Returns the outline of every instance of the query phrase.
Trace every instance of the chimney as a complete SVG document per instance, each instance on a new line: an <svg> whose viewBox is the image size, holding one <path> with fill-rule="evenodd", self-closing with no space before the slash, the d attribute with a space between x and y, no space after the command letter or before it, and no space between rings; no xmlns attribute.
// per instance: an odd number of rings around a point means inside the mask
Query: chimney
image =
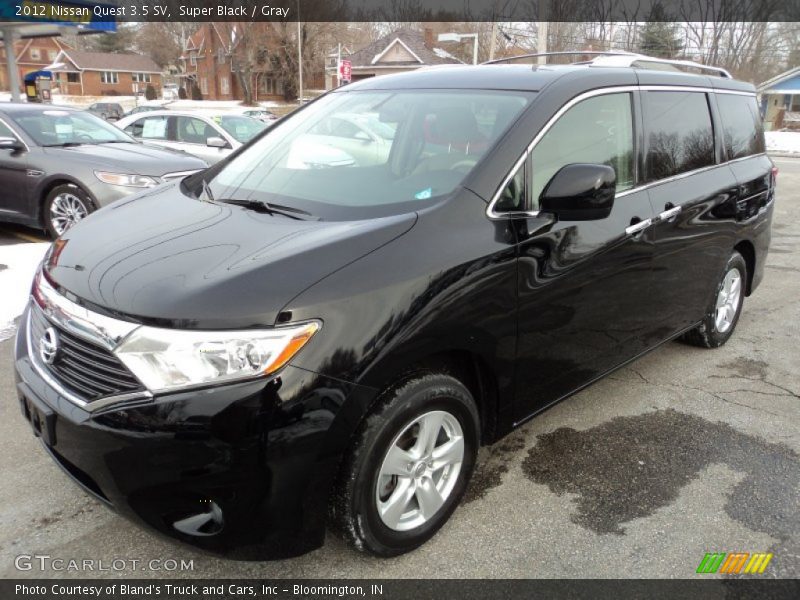
<svg viewBox="0 0 800 600"><path fill-rule="evenodd" d="M427 26L424 30L424 43L425 47L429 49L433 49L434 45L434 34L432 29Z"/></svg>

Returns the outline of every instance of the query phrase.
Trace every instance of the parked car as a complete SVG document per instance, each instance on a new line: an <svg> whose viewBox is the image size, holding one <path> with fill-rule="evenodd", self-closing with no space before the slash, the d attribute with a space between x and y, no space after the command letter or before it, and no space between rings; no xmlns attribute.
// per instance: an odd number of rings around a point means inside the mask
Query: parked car
<svg viewBox="0 0 800 600"><path fill-rule="evenodd" d="M95 103L89 106L86 110L91 113L99 117L108 121L115 121L121 118L125 112L121 105L116 103L99 102L101 103Z"/></svg>
<svg viewBox="0 0 800 600"><path fill-rule="evenodd" d="M78 221L97 209L138 191L172 179L179 178L206 168L206 163L190 155L139 143L111 125L89 113L75 109L25 103L0 105L0 186L4 190L0 197L0 220L45 228L54 238L62 234Z"/></svg>
<svg viewBox="0 0 800 600"><path fill-rule="evenodd" d="M214 164L251 139L265 128L266 124L255 119L234 114L191 112L164 110L124 117L115 125L136 139L165 147L183 151L201 158L210 164Z"/></svg>
<svg viewBox="0 0 800 600"><path fill-rule="evenodd" d="M273 113L265 109L247 109L240 112L241 115L256 119L264 122L271 125L278 121L280 117Z"/></svg>
<svg viewBox="0 0 800 600"><path fill-rule="evenodd" d="M80 222L55 244L39 271L15 346L20 407L48 452L90 495L170 537L207 549L247 558L294 555L322 545L327 525L358 548L384 557L402 554L426 542L452 516L468 485L480 445L493 443L541 411L676 336L707 349L723 345L734 333L745 299L762 281L774 207L776 171L766 154L754 86L723 77L653 70L618 59L532 69L521 65L456 66L367 79L330 92L274 126L227 161ZM317 126L343 116L375 115L395 131L383 163L291 166L297 144L310 146Z"/></svg>
<svg viewBox="0 0 800 600"><path fill-rule="evenodd" d="M165 110L165 105L141 105L132 109L122 116L127 117L133 115L161 110Z"/></svg>

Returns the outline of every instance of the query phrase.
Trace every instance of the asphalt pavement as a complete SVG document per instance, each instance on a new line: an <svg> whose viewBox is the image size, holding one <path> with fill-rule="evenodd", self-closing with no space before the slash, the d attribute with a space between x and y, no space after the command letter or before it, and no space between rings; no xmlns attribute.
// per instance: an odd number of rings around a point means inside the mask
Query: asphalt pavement
<svg viewBox="0 0 800 600"><path fill-rule="evenodd" d="M192 570L168 573L172 577L381 577L450 578L539 577L693 577L706 552L771 552L774 556L762 577L799 577L800 573L800 225L800 159L775 158L780 171L772 244L762 285L746 302L734 337L720 350L702 350L673 341L545 412L497 444L483 450L467 500L438 535L421 549L398 558L383 561L357 553L330 534L324 548L299 558L267 563L230 561L202 554L132 525L80 491L47 457L20 414L13 389L10 339L0 345L0 577L165 576L164 570L147 570L149 560L192 560ZM52 558L126 561L127 567L103 572L16 570L15 557L22 555L47 555ZM21 236L37 237L36 231L4 227L0 229L0 257L3 243L18 243Z"/></svg>

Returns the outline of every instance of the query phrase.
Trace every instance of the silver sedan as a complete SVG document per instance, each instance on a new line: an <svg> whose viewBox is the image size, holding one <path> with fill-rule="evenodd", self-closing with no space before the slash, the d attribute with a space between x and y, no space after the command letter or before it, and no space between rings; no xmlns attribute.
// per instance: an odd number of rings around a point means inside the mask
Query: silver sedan
<svg viewBox="0 0 800 600"><path fill-rule="evenodd" d="M164 110L131 115L118 120L115 125L136 139L150 143L185 152L201 158L210 164L214 164L257 135L267 126L264 122L242 115L221 113L191 112Z"/></svg>

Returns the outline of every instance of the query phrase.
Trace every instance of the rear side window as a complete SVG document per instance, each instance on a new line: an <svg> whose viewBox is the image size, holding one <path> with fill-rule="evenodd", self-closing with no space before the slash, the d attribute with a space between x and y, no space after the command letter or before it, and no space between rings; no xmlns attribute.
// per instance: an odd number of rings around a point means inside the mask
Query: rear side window
<svg viewBox="0 0 800 600"><path fill-rule="evenodd" d="M534 210L538 209L538 202L543 189L556 172L566 165L574 163L590 163L611 166L616 172L616 188L618 192L631 188L634 180L633 157L633 125L630 93L616 93L603 95L583 100L568 110L547 132L539 141L532 152L532 172L531 195Z"/></svg>
<svg viewBox="0 0 800 600"><path fill-rule="evenodd" d="M755 98L750 96L727 94L718 94L716 96L722 123L722 130L725 149L729 160L748 156L765 152L763 129Z"/></svg>
<svg viewBox="0 0 800 600"><path fill-rule="evenodd" d="M646 163L647 181L655 181L714 164L715 160L713 129L706 94L697 92L663 92L657 91L643 93L645 109L645 128L648 133L646 142L647 146Z"/></svg>

